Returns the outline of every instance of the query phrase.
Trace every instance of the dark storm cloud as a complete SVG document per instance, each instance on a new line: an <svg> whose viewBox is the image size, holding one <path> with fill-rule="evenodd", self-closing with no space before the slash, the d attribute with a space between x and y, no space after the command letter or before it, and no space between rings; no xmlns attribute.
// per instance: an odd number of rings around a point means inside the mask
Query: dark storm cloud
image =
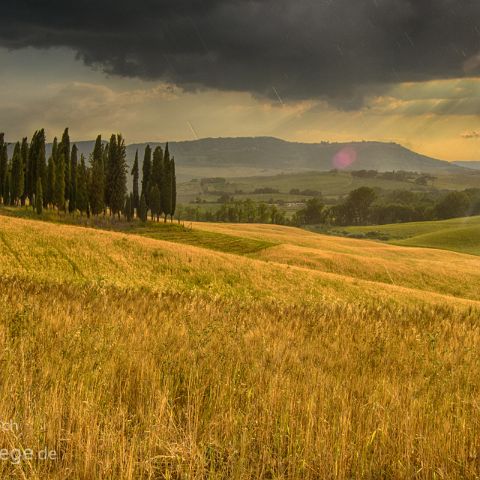
<svg viewBox="0 0 480 480"><path fill-rule="evenodd" d="M10 48L63 46L72 48L85 63L117 75L169 81L188 89L207 87L229 90L246 91L281 102L316 97L326 97L346 108L355 108L369 89L400 81L418 81L434 79L478 75L480 44L480 2L476 0L139 0L88 0L73 2L50 0L3 0L0 15L0 44Z"/></svg>

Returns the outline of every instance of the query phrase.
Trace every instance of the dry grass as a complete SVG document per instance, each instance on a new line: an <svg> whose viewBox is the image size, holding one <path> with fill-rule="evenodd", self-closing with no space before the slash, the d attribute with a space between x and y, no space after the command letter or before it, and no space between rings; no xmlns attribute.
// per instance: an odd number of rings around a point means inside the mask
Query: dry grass
<svg viewBox="0 0 480 480"><path fill-rule="evenodd" d="M194 478L347 479L478 478L480 470L480 310L477 302L332 274L120 234L0 218L0 321L1 361L0 420L17 422L21 432L0 431L3 446L57 450L58 461L0 462L0 478L65 479L181 479Z"/></svg>
<svg viewBox="0 0 480 480"><path fill-rule="evenodd" d="M395 246L377 242L319 235L294 228L268 225L228 224L219 224L197 223L194 227L214 232L233 234L254 239L261 238L281 244L258 252L253 257L268 261L300 266L325 272L329 272L367 280L445 294L463 298L480 299L480 257L439 250Z"/></svg>

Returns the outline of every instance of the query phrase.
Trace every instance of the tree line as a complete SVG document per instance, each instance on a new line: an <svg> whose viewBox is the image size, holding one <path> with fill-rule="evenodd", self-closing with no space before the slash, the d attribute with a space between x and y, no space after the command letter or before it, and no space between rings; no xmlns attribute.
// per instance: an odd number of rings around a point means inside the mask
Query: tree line
<svg viewBox="0 0 480 480"><path fill-rule="evenodd" d="M320 198L313 198L306 202L306 206L295 213L291 220L292 224L300 226L304 225L323 224L340 226L361 225L372 225L421 221L439 220L476 215L480 215L480 189L472 188L460 191L425 193L418 193L405 190L386 192L378 191L369 187L361 187L350 192L346 198L338 204L326 207Z"/></svg>
<svg viewBox="0 0 480 480"><path fill-rule="evenodd" d="M172 220L176 207L176 186L175 159L171 157L167 143L164 150L158 145L153 152L149 145L145 150L140 190L139 158L137 150L133 167L129 173L127 165L125 142L121 134L112 134L108 143L103 141L101 135L97 136L93 151L89 156L88 163L75 144L71 144L68 128L65 128L60 141L55 137L49 158L46 158L46 138L44 129L36 131L30 140L24 138L14 145L12 158L8 154L8 146L5 141L4 134L0 132L0 199L4 205L19 206L32 206L40 215L44 209L54 209L58 211L98 216L102 215L121 216L130 221L136 216L146 222L150 211L152 219L159 221L162 215L166 223L168 216ZM129 193L127 187L127 174L133 176L133 189Z"/></svg>
<svg viewBox="0 0 480 480"><path fill-rule="evenodd" d="M177 215L185 220L213 222L244 223L266 223L295 226L314 225L346 226L355 225L372 225L437 220L475 215L480 215L480 189L472 188L461 191L414 192L407 190L384 191L367 187L361 187L354 190L335 204L326 205L320 194L306 201L303 207L290 216L280 209L272 202L256 202L251 199L237 200L232 195L226 195L218 200L223 202L217 210L198 206L180 206Z"/></svg>
<svg viewBox="0 0 480 480"><path fill-rule="evenodd" d="M229 198L216 210L206 209L202 209L198 206L194 207L190 206L180 206L177 213L178 216L185 220L197 221L214 222L243 223L269 223L273 224L286 225L288 222L284 211L278 209L276 205L270 204L263 202L256 202L250 199L242 200L236 200Z"/></svg>

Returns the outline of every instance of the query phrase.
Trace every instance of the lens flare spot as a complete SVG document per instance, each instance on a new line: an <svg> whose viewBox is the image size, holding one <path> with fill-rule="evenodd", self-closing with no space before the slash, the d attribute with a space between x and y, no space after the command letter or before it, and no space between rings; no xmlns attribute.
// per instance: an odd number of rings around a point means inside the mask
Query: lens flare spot
<svg viewBox="0 0 480 480"><path fill-rule="evenodd" d="M357 154L356 150L352 147L346 147L338 151L333 158L332 163L334 168L339 169L345 169L352 165L357 159Z"/></svg>

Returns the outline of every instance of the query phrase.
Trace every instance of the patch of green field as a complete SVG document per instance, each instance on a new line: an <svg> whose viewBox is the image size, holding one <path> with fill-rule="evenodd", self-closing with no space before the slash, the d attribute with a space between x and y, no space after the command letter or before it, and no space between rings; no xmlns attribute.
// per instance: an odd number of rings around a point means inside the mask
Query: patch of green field
<svg viewBox="0 0 480 480"><path fill-rule="evenodd" d="M288 193L292 188L317 190L326 196L338 196L347 194L351 191L362 186L368 186L374 188L381 188L386 190L403 189L407 189L422 190L422 187L409 182L403 182L374 178L362 178L354 177L348 172L305 172L296 174L285 174L266 177L256 177L232 179L228 180L232 186L233 190L238 189L246 191L252 191L258 188L273 188L277 189L281 192Z"/></svg>
<svg viewBox="0 0 480 480"><path fill-rule="evenodd" d="M140 226L135 227L129 232L155 239L196 246L218 251L240 255L248 255L260 252L262 250L277 245L272 242L252 239L212 232L193 229L179 225L160 224L156 226L152 224L144 227Z"/></svg>
<svg viewBox="0 0 480 480"><path fill-rule="evenodd" d="M268 176L263 176L227 178L225 184L209 184L209 190L220 190L242 198L271 198L291 201L304 198L300 195L289 195L291 188L317 190L327 197L336 197L347 194L351 191L362 186L368 186L388 190L403 189L421 191L430 189L410 182L393 181L379 178L362 178L354 177L348 172L314 172L291 173ZM179 184L179 201L189 201L197 197L203 198L212 197L207 193L203 193L200 183L190 183ZM279 190L279 193L263 194L254 194L255 189L270 188ZM234 193L240 191L244 193Z"/></svg>
<svg viewBox="0 0 480 480"><path fill-rule="evenodd" d="M361 178L352 176L349 171L329 172L310 171L312 172L288 173L273 175L226 178L226 184L209 184L209 190L220 190L231 194L239 198L249 198L261 200L270 198L291 201L302 198L302 196L288 194L292 188L316 190L320 191L324 197L336 198L347 194L351 191L362 186L377 188L388 191L397 190L425 191L438 190L461 190L478 186L480 179L480 172L457 173L447 172L439 172L435 174L435 179L431 185L425 186L418 185L411 181L394 181L381 178ZM178 196L180 202L189 203L197 197L210 201L219 195L204 193L199 181L179 184ZM279 193L260 195L251 193L260 188L268 188L277 189ZM244 193L234 193L240 191Z"/></svg>
<svg viewBox="0 0 480 480"><path fill-rule="evenodd" d="M431 233L416 236L403 240L395 242L398 245L437 248L456 251L464 253L468 253L476 255L480 255L480 226L473 226L471 227L446 229Z"/></svg>
<svg viewBox="0 0 480 480"><path fill-rule="evenodd" d="M346 227L341 230L341 234L360 235L364 235L369 238L383 239L393 244L410 246L436 248L455 251L477 255L480 255L480 216L458 218L440 221L418 222L373 226L351 227Z"/></svg>
<svg viewBox="0 0 480 480"><path fill-rule="evenodd" d="M212 250L240 255L249 255L260 252L264 249L277 245L276 243L264 240L244 238L242 237L190 228L180 224L148 221L145 225L139 222L127 223L106 217L91 218L59 214L57 212L45 210L40 217L31 209L8 207L0 207L0 215L33 220L40 220L60 224L76 225L91 228L116 231L139 235L160 240L202 247Z"/></svg>

